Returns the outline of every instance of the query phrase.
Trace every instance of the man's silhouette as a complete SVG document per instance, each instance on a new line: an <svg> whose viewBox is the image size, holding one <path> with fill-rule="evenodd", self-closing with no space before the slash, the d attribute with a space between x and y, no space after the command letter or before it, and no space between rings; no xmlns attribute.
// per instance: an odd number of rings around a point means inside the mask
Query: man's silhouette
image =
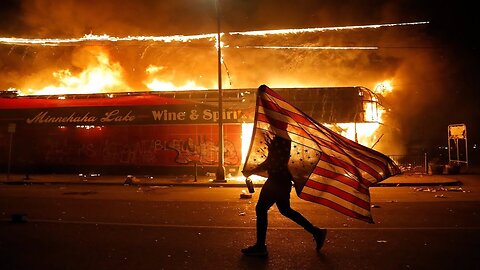
<svg viewBox="0 0 480 270"><path fill-rule="evenodd" d="M257 240L255 245L242 249L243 254L251 256L264 256L268 255L266 244L266 235L268 223L268 211L275 203L281 214L289 218L304 228L304 229L312 234L316 243L316 250L319 251L323 245L326 235L326 229L321 229L313 225L302 215L290 207L290 195L292 186L293 178L288 168L288 163L290 158L291 142L292 141L276 136L270 142L268 146L268 155L265 161L252 171L247 177L261 171L267 171L268 177L261 190L259 198L256 207L256 236Z"/></svg>

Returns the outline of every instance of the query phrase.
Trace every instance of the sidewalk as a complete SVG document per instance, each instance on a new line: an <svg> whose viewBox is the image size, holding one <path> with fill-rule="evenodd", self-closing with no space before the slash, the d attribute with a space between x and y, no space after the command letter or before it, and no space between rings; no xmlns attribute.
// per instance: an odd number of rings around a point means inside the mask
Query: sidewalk
<svg viewBox="0 0 480 270"><path fill-rule="evenodd" d="M0 174L0 184L20 185L25 184L76 185L88 185L92 184L99 185L124 185L131 180L131 185L146 186L203 186L210 187L214 186L235 187L245 187L244 177L237 177L227 178L226 182L220 182L214 181L215 176L199 176L195 179L193 175L177 176L151 176L137 175L133 176L121 175L94 175L52 174L43 174L24 176L26 175L10 174L7 181L7 174ZM448 186L459 185L462 183L453 175L400 174L387 179L376 185L380 187L415 186ZM263 181L254 181L255 186L259 187L263 185Z"/></svg>

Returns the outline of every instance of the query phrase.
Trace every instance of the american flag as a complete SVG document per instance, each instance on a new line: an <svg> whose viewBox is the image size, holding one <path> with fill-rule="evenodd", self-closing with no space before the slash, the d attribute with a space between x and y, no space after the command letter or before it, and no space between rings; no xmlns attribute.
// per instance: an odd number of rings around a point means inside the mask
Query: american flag
<svg viewBox="0 0 480 270"><path fill-rule="evenodd" d="M258 90L253 137L243 170L244 174L248 175L268 157L268 143L273 137L278 136L291 141L290 158L288 167L294 178L294 185L297 195L302 199L324 205L348 216L372 223L369 187L389 177L400 173L398 166L387 156L379 152L359 144L344 137L327 128L286 101L277 93L265 85L261 85ZM266 172L255 173L267 177Z"/></svg>

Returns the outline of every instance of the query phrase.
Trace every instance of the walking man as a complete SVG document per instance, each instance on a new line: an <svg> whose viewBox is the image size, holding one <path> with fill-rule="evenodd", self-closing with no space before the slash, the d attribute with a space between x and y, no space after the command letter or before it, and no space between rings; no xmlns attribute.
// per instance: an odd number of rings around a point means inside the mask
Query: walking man
<svg viewBox="0 0 480 270"><path fill-rule="evenodd" d="M261 171L267 171L268 177L261 190L259 198L256 207L256 243L252 246L242 249L243 254L249 256L267 256L268 254L266 243L266 236L268 224L268 211L275 203L281 214L287 217L301 226L307 231L312 234L316 245L316 250L319 251L322 247L326 237L326 229L321 229L315 226L311 223L301 214L290 207L290 195L293 181L293 177L288 168L288 162L290 158L291 141L277 136L275 136L268 144L268 155L265 161L252 171L244 174L246 177Z"/></svg>

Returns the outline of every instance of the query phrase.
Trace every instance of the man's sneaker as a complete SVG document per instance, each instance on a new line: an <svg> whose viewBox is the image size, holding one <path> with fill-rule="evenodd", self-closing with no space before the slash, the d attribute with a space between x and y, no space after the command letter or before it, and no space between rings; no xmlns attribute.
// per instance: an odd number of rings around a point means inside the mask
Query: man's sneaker
<svg viewBox="0 0 480 270"><path fill-rule="evenodd" d="M316 228L314 233L313 234L314 240L316 243L316 251L318 252L322 247L326 238L327 230L325 229Z"/></svg>
<svg viewBox="0 0 480 270"><path fill-rule="evenodd" d="M264 257L268 256L268 253L266 245L256 245L258 244L251 246L243 249L241 250L244 255L249 256Z"/></svg>

